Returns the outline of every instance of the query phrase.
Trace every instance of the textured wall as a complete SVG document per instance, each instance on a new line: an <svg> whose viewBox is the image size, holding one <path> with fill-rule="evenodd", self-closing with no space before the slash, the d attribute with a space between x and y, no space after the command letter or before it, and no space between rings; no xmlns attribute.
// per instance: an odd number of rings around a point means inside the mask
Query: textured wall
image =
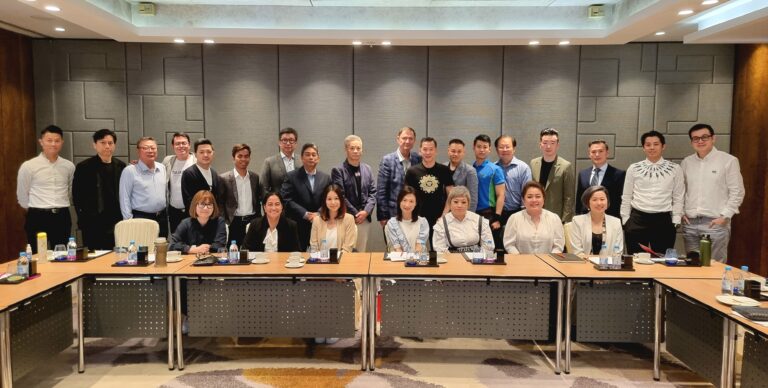
<svg viewBox="0 0 768 388"><path fill-rule="evenodd" d="M729 151L733 81L734 48L730 45L685 45L674 43L648 43L617 46L387 47L149 44L84 41L35 40L34 45L37 129L53 122L68 131L64 156L78 161L92 154L89 137L93 130L106 126L119 132L118 155L134 157L135 141L141 136L155 136L163 146L160 153L170 152L169 135L178 130L211 138L218 150L215 166L220 172L231 167L230 145L244 140L254 148L252 168L258 170L264 157L277 151L276 139L279 128L291 125L300 132L300 142L316 142L321 150L321 169L328 170L343 160L342 138L353 131L364 139L365 160L376 169L382 155L395 150L394 134L403 125L415 127L418 136L433 135L443 150L451 137L459 137L469 144L478 132L495 137L504 132L518 137L518 157L526 161L538 155L538 130L552 125L561 131L561 156L587 167L586 143L595 138L605 138L612 147L612 164L622 168L644 157L638 141L641 133L654 128L668 135L667 158L679 159L692 152L686 134L692 122L711 122L718 132L718 147ZM447 160L446 152L442 150L440 160Z"/></svg>

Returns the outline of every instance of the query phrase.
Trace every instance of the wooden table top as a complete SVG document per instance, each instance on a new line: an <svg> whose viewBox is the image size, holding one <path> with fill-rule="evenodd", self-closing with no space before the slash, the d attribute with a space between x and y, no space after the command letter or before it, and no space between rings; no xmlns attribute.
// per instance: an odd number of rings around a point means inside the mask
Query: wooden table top
<svg viewBox="0 0 768 388"><path fill-rule="evenodd" d="M470 263L460 254L456 253L446 254L447 263L442 264L438 267L406 267L403 261L393 262L384 259L384 253L371 253L371 262L370 275L377 276L408 277L426 277L430 278L449 277L482 278L563 278L561 274L533 255L514 255L506 254L505 259L506 265L478 265Z"/></svg>
<svg viewBox="0 0 768 388"><path fill-rule="evenodd" d="M105 255L86 262L46 262L37 264L39 273L74 273L92 275L171 275L186 265L194 261L194 256L183 256L183 261L176 263L168 263L166 267L157 267L152 264L145 267L130 267L126 266L112 267L115 261L115 254L111 252Z"/></svg>
<svg viewBox="0 0 768 388"><path fill-rule="evenodd" d="M582 262L572 262L562 263L557 261L546 254L541 254L538 257L568 278L589 279L653 279L672 278L701 279L720 279L724 270L724 265L718 262L713 261L711 267L688 267L684 266L676 267L670 267L663 264L658 264L646 265L634 263L634 271L602 271L595 269L592 263L586 260ZM735 272L741 270L734 268Z"/></svg>
<svg viewBox="0 0 768 388"><path fill-rule="evenodd" d="M289 253L267 253L267 258L271 261L266 264L234 265L193 266L194 259L184 261L184 266L174 273L175 275L206 276L219 275L242 276L297 276L301 277L312 276L325 276L330 277L337 276L342 277L349 276L358 277L368 275L371 253L365 252L361 253L343 253L339 264L306 264L299 268L285 268ZM302 252L302 257L306 259L309 255Z"/></svg>
<svg viewBox="0 0 768 388"><path fill-rule="evenodd" d="M714 298L721 293L721 284L720 280L704 279L657 279L659 283L703 304L738 322L742 325L766 335L768 335L768 327L757 324L749 320L732 314L732 307L719 302ZM761 302L761 307L768 308L768 302Z"/></svg>
<svg viewBox="0 0 768 388"><path fill-rule="evenodd" d="M4 284L0 285L0 310L4 310L9 307L33 297L39 294L46 292L51 289L74 280L82 276L78 273L42 273L39 277L28 280L18 284Z"/></svg>

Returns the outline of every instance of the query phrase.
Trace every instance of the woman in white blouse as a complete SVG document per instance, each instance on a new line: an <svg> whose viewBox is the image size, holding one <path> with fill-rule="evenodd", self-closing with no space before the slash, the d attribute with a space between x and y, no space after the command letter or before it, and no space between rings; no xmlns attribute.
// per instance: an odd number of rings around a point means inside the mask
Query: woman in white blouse
<svg viewBox="0 0 768 388"><path fill-rule="evenodd" d="M342 189L339 185L331 184L324 191L323 198L325 199L322 204L319 212L319 216L313 219L310 237L310 248L316 250L320 250L322 240L325 239L329 248L336 248L340 251L351 252L354 250L357 238L357 229L353 215L347 213Z"/></svg>
<svg viewBox="0 0 768 388"><path fill-rule="evenodd" d="M484 250L494 251L493 236L487 219L475 213L468 210L470 199L470 192L465 186L455 186L449 193L447 199L450 211L438 219L434 227L433 240L433 249L438 252L464 252L471 251L482 246Z"/></svg>
<svg viewBox="0 0 768 388"><path fill-rule="evenodd" d="M508 220L505 229L503 241L507 252L513 254L562 253L564 244L564 228L558 215L543 208L545 198L544 187L536 181L530 181L523 186L522 194L524 209L512 215Z"/></svg>
<svg viewBox="0 0 768 388"><path fill-rule="evenodd" d="M404 186L397 198L398 207L396 216L390 218L385 227L385 234L388 250L392 252L419 252L427 247L422 246L419 242L423 242L425 245L429 235L429 226L427 220L423 217L419 217L419 204L418 204L415 190L409 186Z"/></svg>
<svg viewBox="0 0 768 388"><path fill-rule="evenodd" d="M297 227L295 222L285 217L283 211L284 207L282 198L280 194L276 192L269 192L265 197L263 201L263 208L265 216L252 220L248 228L248 232L243 243L243 249L248 249L252 251L275 252L290 252L299 250Z"/></svg>
<svg viewBox="0 0 768 388"><path fill-rule="evenodd" d="M578 215L573 218L570 228L570 241L575 255L598 255L604 242L611 253L617 245L623 252L624 246L624 240L622 227L620 219L605 213L610 204L610 199L607 189L602 186L592 186L585 190L581 199L583 205L590 211L586 214Z"/></svg>

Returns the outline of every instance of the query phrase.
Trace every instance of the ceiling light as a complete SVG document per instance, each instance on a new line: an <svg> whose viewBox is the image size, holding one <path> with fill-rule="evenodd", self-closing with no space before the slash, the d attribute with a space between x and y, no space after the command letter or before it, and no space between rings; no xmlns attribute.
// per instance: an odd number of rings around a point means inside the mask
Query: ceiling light
<svg viewBox="0 0 768 388"><path fill-rule="evenodd" d="M720 1L718 0L706 0L701 3L703 5L711 5L716 4Z"/></svg>
<svg viewBox="0 0 768 388"><path fill-rule="evenodd" d="M682 16L689 15L694 13L694 11L690 9L686 9L678 12L678 15Z"/></svg>
<svg viewBox="0 0 768 388"><path fill-rule="evenodd" d="M560 41L559 44L560 45L569 45L570 43L570 41L566 40L562 40L564 41Z"/></svg>
<svg viewBox="0 0 768 388"><path fill-rule="evenodd" d="M351 43L356 46L362 45L362 41L356 40Z"/></svg>
<svg viewBox="0 0 768 388"><path fill-rule="evenodd" d="M657 36L661 36L665 35L665 32L663 31L659 31L654 34Z"/></svg>
<svg viewBox="0 0 768 388"><path fill-rule="evenodd" d="M65 32L66 30L65 28L61 27L55 27L55 31L61 32Z"/></svg>
<svg viewBox="0 0 768 388"><path fill-rule="evenodd" d="M177 38L173 40L175 41L173 42L178 43L185 43L185 40L180 38Z"/></svg>
<svg viewBox="0 0 768 388"><path fill-rule="evenodd" d="M392 44L391 41L382 41L381 44L385 46L388 46Z"/></svg>
<svg viewBox="0 0 768 388"><path fill-rule="evenodd" d="M528 45L538 45L541 43L537 40L536 40L529 41Z"/></svg>
<svg viewBox="0 0 768 388"><path fill-rule="evenodd" d="M34 2L37 0L25 0L28 2Z"/></svg>
<svg viewBox="0 0 768 388"><path fill-rule="evenodd" d="M213 44L216 42L212 39L206 39L202 42L204 43L209 44Z"/></svg>
<svg viewBox="0 0 768 388"><path fill-rule="evenodd" d="M48 5L44 7L47 10L53 12L59 12L61 9L58 7L54 5Z"/></svg>

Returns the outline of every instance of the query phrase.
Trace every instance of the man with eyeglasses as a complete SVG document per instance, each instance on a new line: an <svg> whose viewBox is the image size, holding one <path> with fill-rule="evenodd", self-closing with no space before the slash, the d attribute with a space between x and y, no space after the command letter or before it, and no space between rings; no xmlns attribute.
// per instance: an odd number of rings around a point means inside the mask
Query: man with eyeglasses
<svg viewBox="0 0 768 388"><path fill-rule="evenodd" d="M140 218L151 219L159 223L159 236L168 237L168 229L166 205L167 183L165 166L161 163L156 163L157 151L157 144L153 137L141 137L137 143L138 163L128 165L122 172L120 180L120 207L123 219Z"/></svg>
<svg viewBox="0 0 768 388"><path fill-rule="evenodd" d="M219 191L219 177L216 171L211 167L214 157L215 151L212 142L206 138L200 138L194 144L194 151L197 161L193 166L185 170L182 174L181 184L182 190L182 197L186 211L188 213L192 199L197 192L201 190L211 191L215 196Z"/></svg>
<svg viewBox="0 0 768 388"><path fill-rule="evenodd" d="M185 211L181 188L181 177L183 172L196 163L196 159L195 155L190 153L191 141L189 135L183 132L175 132L172 137L172 142L174 154L166 156L162 162L165 167L169 186L168 215L170 226L170 233L174 232L181 221L189 215Z"/></svg>
<svg viewBox="0 0 768 388"><path fill-rule="evenodd" d="M681 164L685 180L686 190L683 220L683 234L686 252L698 249L701 235L708 234L712 241L712 259L723 262L727 260L727 250L730 237L730 219L737 213L745 195L745 189L738 159L731 155L715 148L716 137L713 128L707 124L699 123L691 127L688 133L695 153L685 158Z"/></svg>
<svg viewBox="0 0 768 388"><path fill-rule="evenodd" d="M590 210L580 201L581 197L587 188L594 186L602 186L606 188L608 192L610 205L606 211L606 213L615 217L620 218L621 199L625 177L625 171L614 167L608 164L609 152L609 146L605 140L600 139L589 142L588 149L588 155L593 165L584 169L579 172L576 196L576 213L581 214L586 214Z"/></svg>
<svg viewBox="0 0 768 388"><path fill-rule="evenodd" d="M284 180L288 172L290 172L301 167L302 165L301 161L297 160L294 153L298 139L298 135L296 130L287 126L279 131L279 140L278 144L280 150L278 154L266 158L263 163L261 170L260 177L261 182L266 192L276 191L280 191Z"/></svg>
<svg viewBox="0 0 768 388"><path fill-rule="evenodd" d="M575 172L571 163L558 155L559 145L559 132L554 128L545 128L540 133L540 141L539 146L543 156L533 159L530 164L533 179L545 187L545 199L544 208L558 215L563 223L571 222L574 211Z"/></svg>

